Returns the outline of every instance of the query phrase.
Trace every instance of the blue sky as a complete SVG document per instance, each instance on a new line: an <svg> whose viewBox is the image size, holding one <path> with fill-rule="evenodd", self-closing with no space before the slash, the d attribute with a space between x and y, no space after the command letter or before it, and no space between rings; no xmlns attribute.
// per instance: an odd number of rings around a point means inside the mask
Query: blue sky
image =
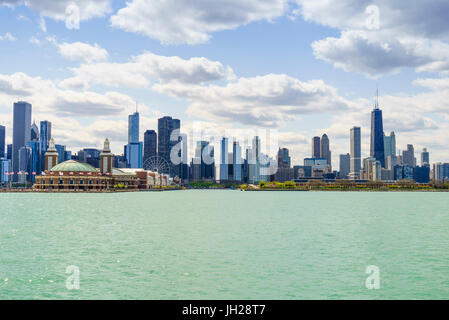
<svg viewBox="0 0 449 320"><path fill-rule="evenodd" d="M33 116L37 121L49 119L53 122L55 139L75 152L83 147L99 146L106 136L111 139L113 151L120 153L127 136L127 115L134 110L137 100L141 114L141 131L155 128L157 118L162 115L180 117L185 133L200 123L204 128L216 134L231 127L237 130L250 127L277 129L280 133L280 143L291 150L295 164L310 154L310 138L327 132L330 139L334 165L338 165L337 154L349 152L349 128L362 125L364 156L368 153L369 118L376 86L380 91L380 103L384 113L386 132L395 131L398 138L398 149L405 149L406 143L413 143L416 151L426 147L430 150L432 161L447 161L449 105L449 43L449 21L440 13L449 11L446 1L434 1L430 4L420 1L383 1L279 0L267 1L239 0L199 1L175 0L157 1L137 0L127 1L92 0L66 1L33 0L26 2L11 0L0 0L0 124L11 127L13 102L20 98L33 103Z"/></svg>

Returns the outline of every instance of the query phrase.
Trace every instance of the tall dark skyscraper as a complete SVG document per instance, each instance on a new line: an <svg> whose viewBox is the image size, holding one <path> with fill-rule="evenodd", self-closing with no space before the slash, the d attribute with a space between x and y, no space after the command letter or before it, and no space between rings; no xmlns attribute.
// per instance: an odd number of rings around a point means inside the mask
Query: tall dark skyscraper
<svg viewBox="0 0 449 320"><path fill-rule="evenodd" d="M0 125L0 158L5 158L5 141L6 133L5 134L6 129L5 126Z"/></svg>
<svg viewBox="0 0 449 320"><path fill-rule="evenodd" d="M7 146L7 150L6 157L7 159L12 161L12 144L8 144Z"/></svg>
<svg viewBox="0 0 449 320"><path fill-rule="evenodd" d="M35 122L34 121L31 127L30 137L31 141L39 141L39 130Z"/></svg>
<svg viewBox="0 0 449 320"><path fill-rule="evenodd" d="M13 114L13 143L12 166L15 173L13 177L13 181L18 181L17 173L20 169L19 160L19 150L24 147L27 147L28 143L31 138L31 121L32 107L29 103L21 101L14 103Z"/></svg>
<svg viewBox="0 0 449 320"><path fill-rule="evenodd" d="M381 162L381 166L385 168L385 159L384 140L383 121L382 116L382 112L379 108L378 99L376 99L375 107L371 114L371 139L370 152L370 156Z"/></svg>
<svg viewBox="0 0 449 320"><path fill-rule="evenodd" d="M177 144L180 139L175 139L175 141L170 140L172 134L174 130L178 129L180 130L180 119L174 119L171 117L167 116L162 118L158 119L158 156L167 161L170 165L174 166L173 165L170 158L170 153L173 146ZM177 174L176 169L173 170L176 171L171 173Z"/></svg>
<svg viewBox="0 0 449 320"><path fill-rule="evenodd" d="M321 157L321 141L320 137L313 137L312 140L312 157L319 158Z"/></svg>
<svg viewBox="0 0 449 320"><path fill-rule="evenodd" d="M157 134L155 130L146 130L144 134L144 151L143 162L145 167L145 161L148 159L152 157L156 157L157 155Z"/></svg>
<svg viewBox="0 0 449 320"><path fill-rule="evenodd" d="M350 172L350 169L351 157L349 153L348 154L344 154L340 155L339 172L339 177L343 179L346 179L348 176Z"/></svg>
<svg viewBox="0 0 449 320"><path fill-rule="evenodd" d="M289 154L289 149L285 148L279 148L278 153L277 159L278 163L278 168L290 168L291 166L291 158Z"/></svg>

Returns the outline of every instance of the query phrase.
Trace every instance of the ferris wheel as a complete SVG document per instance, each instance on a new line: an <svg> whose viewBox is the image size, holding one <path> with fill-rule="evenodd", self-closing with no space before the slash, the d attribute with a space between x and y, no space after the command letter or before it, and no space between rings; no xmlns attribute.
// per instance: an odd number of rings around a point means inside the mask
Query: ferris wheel
<svg viewBox="0 0 449 320"><path fill-rule="evenodd" d="M170 173L171 169L171 166L168 161L167 161L161 157L155 156L148 158L144 161L143 165L143 169L159 173Z"/></svg>

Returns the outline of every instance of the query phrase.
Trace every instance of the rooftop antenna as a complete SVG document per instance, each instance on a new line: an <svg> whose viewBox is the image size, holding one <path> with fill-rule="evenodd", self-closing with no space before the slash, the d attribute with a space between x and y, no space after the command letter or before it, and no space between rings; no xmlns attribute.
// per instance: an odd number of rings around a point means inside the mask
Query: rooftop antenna
<svg viewBox="0 0 449 320"><path fill-rule="evenodd" d="M376 91L376 96L375 109L379 109L378 96L378 87Z"/></svg>
<svg viewBox="0 0 449 320"><path fill-rule="evenodd" d="M136 100L136 113L138 113L138 102Z"/></svg>

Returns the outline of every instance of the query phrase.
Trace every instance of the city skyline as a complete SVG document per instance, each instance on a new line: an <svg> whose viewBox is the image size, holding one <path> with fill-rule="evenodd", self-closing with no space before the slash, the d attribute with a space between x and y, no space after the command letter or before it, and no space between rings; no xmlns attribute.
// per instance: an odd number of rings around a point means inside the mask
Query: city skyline
<svg viewBox="0 0 449 320"><path fill-rule="evenodd" d="M213 13L223 8L200 8L194 3L178 2L182 7L200 13L206 12L208 18L190 26L187 33L169 33L180 28L169 29L166 22L174 19L159 19L162 8L153 7L150 1L87 1L80 4L81 22L73 26L64 16L66 1L61 1L61 6L49 8L32 0L26 5L10 5L15 1L0 1L0 47L9 50L2 50L2 72L0 78L0 125L6 126L7 145L11 143L12 103L23 99L33 104L33 119L51 121L59 143L73 150L89 147L101 148L103 136L115 141L113 153L122 153L120 146L127 143L127 116L134 111L137 99L141 118L140 141L144 141L143 132L157 128L157 119L165 115L182 120L184 133L190 135L197 121L213 135L230 127L240 130L254 126L280 129L280 144L288 149L296 164L309 155L311 137L326 133L331 143L333 167L338 168L339 155L348 153L347 129L353 126L362 127L362 158L369 156L369 112L372 108L376 87L380 89L379 103L383 111L385 132L396 131L397 149L403 150L412 143L417 151L427 147L432 152L432 161L446 161L447 145L449 86L445 55L448 45L431 26L429 21L436 21L443 33L449 28L434 12L444 12L445 4L439 1L433 3L434 10L426 10L423 3L402 12L407 21L396 22L390 14L398 4L374 3L380 11L379 29L368 27L363 23L369 16L361 4L347 0L340 6L312 6L306 1L272 1L265 8L254 2L244 8L232 7L240 21L229 21ZM146 21L130 19L137 9L153 17L160 34L150 32ZM414 9L428 27L419 34L413 26L416 17ZM422 44L423 51L408 48L417 43ZM404 35L414 40L409 43L403 42ZM355 23L347 25L349 15ZM191 155L196 145L189 145ZM298 40L297 33L307 35ZM183 34L183 38L175 38L174 34Z"/></svg>
<svg viewBox="0 0 449 320"><path fill-rule="evenodd" d="M199 134L200 140L188 139L187 135L183 133L179 119L175 119L169 116L164 116L158 119L158 126L154 129L140 129L140 114L137 110L128 116L128 144L116 147L120 152L115 153L116 156L126 156L126 149L129 144L141 144L139 152L142 160L137 167L142 167L146 158L153 157L158 155L168 161L171 148L184 138L194 146L200 141L205 139L208 135L203 132L201 127L194 134ZM404 157L406 163L412 166L418 165L418 160L414 156L414 144L407 144L405 150L396 147L396 137L395 132L391 131L388 137L382 127L382 111L376 101L374 108L371 112L370 149L367 156L380 161L383 167L389 168L388 157ZM52 123L47 120L40 121L40 126L38 127L34 118L32 125L29 125L30 131L24 130L32 116L32 105L25 101L19 101L13 103L18 115L13 117L18 122L17 137L22 142L18 144L17 149L33 141L39 142L39 148L43 157L48 146L49 141L52 136ZM316 136L311 138L311 152L304 157L325 158L332 168L332 148L327 134L323 133L322 137ZM350 159L362 161L362 156L361 127L353 126L349 131L348 139L350 146L347 153L351 155ZM254 131L245 131L256 133L253 137L246 136L245 139L240 140L234 136L218 136L226 139L228 144L230 138L238 144L246 140L247 144L242 147L251 149L251 144L248 139L258 136L259 128ZM7 143L8 139L5 126L0 126L0 143L4 143L4 158L8 154L7 147L14 145ZM278 145L268 147L270 152L268 155L274 157L277 152L277 148L285 148L276 138ZM184 163L188 160L196 157L194 149L190 153L182 156ZM55 145L62 147L64 152L72 152L71 147L64 145ZM223 150L222 141L208 141L209 144L213 142ZM178 141L170 141L172 134L179 135ZM95 150L99 149L83 146L78 150L82 151L90 149ZM427 147L422 147L423 152L427 153L429 159ZM359 169L361 165L351 164L354 168ZM13 147L10 154L18 153ZM143 138L140 142L141 132L143 130ZM218 137L210 135L211 140ZM224 158L220 154L220 163ZM380 156L376 156L376 152L380 152ZM279 134L276 129L275 134ZM197 135L193 137L199 139ZM379 138L381 143L379 148ZM184 144L182 148L186 148Z"/></svg>
<svg viewBox="0 0 449 320"><path fill-rule="evenodd" d="M449 178L446 171L449 163L434 163L431 170L430 154L426 147L421 150L421 166L418 163L413 144L407 144L406 150L396 152L396 136L393 130L388 137L383 130L383 119L377 99L371 114L370 147L370 157L361 159L361 128L353 126L350 130L350 153L339 155L339 171L332 169L330 141L326 133L320 137L312 137L310 157L303 159L303 165L292 165L289 149L278 144L277 132L265 132L266 143L262 142L258 133L244 141L245 159L242 158L239 142L233 135L232 140L232 152L228 152L229 136L215 137L208 142L201 134L201 128L197 128L199 136L194 135L190 140L196 147L189 166L187 146L188 135L181 133L181 120L166 116L158 119L158 130L145 130L144 142L139 141L140 115L137 110L128 116L128 143L123 146L123 154L114 155L111 150L108 137L105 142L103 152L94 148L84 148L74 155L65 145L55 144L51 133L52 123L47 121L40 122L41 132L35 122L31 126L32 105L24 101L14 102L14 111L13 145L8 145L7 159L2 159L1 170L5 175L13 175L12 181L22 183L26 181L33 182L43 169L50 171L55 164L75 160L86 163L96 168L105 165L100 156L106 150L112 161L109 167L152 170L178 177L183 181L196 180L230 181L256 183L263 181L286 181L306 179L322 179L332 181L343 179L382 181L415 180L420 183L426 183L432 180L444 180ZM216 167L215 147L220 150L220 158ZM276 158L271 154L278 149ZM4 136L0 144L4 144ZM53 161L48 163L47 157ZM219 148L215 145L220 141Z"/></svg>

